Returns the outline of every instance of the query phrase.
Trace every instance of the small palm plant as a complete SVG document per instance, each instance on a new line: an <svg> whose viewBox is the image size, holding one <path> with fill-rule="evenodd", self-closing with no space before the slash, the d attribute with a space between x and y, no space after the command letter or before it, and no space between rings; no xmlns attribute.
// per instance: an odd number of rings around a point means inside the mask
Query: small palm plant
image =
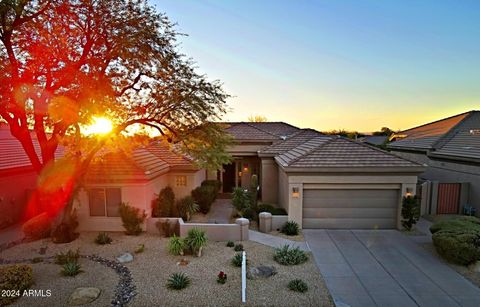
<svg viewBox="0 0 480 307"><path fill-rule="evenodd" d="M77 263L79 262L75 262L71 261L64 264L63 267L62 272L61 270L62 275L72 277L77 275L82 272L80 264Z"/></svg>
<svg viewBox="0 0 480 307"><path fill-rule="evenodd" d="M190 284L190 280L188 276L186 274L182 273L173 273L169 278L167 281L166 287L169 289L176 290L180 290L185 288L189 286Z"/></svg>
<svg viewBox="0 0 480 307"><path fill-rule="evenodd" d="M206 246L207 242L207 237L205 231L201 230L197 228L192 228L192 229L188 231L187 236L185 239L185 241L187 245L191 250L193 254L197 255L197 257L201 257L203 247Z"/></svg>

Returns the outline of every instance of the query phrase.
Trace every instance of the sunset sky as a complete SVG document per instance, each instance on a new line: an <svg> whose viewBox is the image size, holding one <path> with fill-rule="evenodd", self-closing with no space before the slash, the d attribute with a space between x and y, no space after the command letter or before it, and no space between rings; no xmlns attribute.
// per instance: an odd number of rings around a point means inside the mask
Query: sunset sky
<svg viewBox="0 0 480 307"><path fill-rule="evenodd" d="M235 121L246 120L249 115L262 114L272 121L285 121L298 126L326 130L343 128L367 132L387 126L393 129L403 129L473 109L480 109L480 1L421 0L375 1L353 0L349 1L265 0L208 1L204 0L154 0L153 4L178 24L178 30L189 35L181 39L181 50L198 63L199 69L213 79L220 79L228 93L234 96L228 103L232 109L226 119Z"/></svg>

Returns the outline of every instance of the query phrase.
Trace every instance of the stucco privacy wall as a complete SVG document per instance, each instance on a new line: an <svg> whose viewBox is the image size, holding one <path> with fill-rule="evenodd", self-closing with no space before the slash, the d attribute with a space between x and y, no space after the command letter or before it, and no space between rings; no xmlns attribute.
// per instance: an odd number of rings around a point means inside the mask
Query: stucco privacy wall
<svg viewBox="0 0 480 307"><path fill-rule="evenodd" d="M36 188L37 174L32 171L27 173L4 175L3 173L0 177L0 213L1 211L0 225L4 219L11 219L11 221L4 220L7 222L17 222L21 217L26 207L28 200L27 198L28 190L32 190Z"/></svg>
<svg viewBox="0 0 480 307"><path fill-rule="evenodd" d="M284 170L280 168L278 168L278 203L280 207L285 209L288 214L289 210L289 194L288 177Z"/></svg>
<svg viewBox="0 0 480 307"><path fill-rule="evenodd" d="M304 189L308 188L317 189L329 189L333 187L337 189L347 189L351 188L374 189L381 188L398 189L400 193L398 198L397 217L397 228L401 229L401 205L403 196L406 194L407 188L411 189L413 195L414 194L417 181L417 176L413 175L390 175L386 174L338 175L314 175L288 174L279 172L280 177L287 177L287 180L280 181L280 190L288 191L287 199L288 213L289 220L293 220L302 226L303 210L303 197ZM300 193L297 198L290 192L296 187Z"/></svg>
<svg viewBox="0 0 480 307"><path fill-rule="evenodd" d="M460 183L469 182L469 187L468 197L467 201L469 205L474 206L480 215L480 166L472 164L465 164L431 159L424 154L405 152L392 152L401 157L427 164L429 166L423 174L419 177L432 181L437 181L445 183Z"/></svg>
<svg viewBox="0 0 480 307"><path fill-rule="evenodd" d="M156 223L162 220L167 220L178 228L180 237L186 237L190 229L197 228L205 231L209 241L244 241L249 239L249 231L248 233L249 223L248 219L241 218L236 220L235 224L218 224L196 223L185 223L182 218L149 218L147 221L147 232L156 234L159 233Z"/></svg>
<svg viewBox="0 0 480 307"><path fill-rule="evenodd" d="M88 189L97 187L100 188L111 188L115 187L121 189L122 202L127 202L129 205L146 211L147 216L151 216L151 210L152 202L156 197L162 188L170 185L174 191L177 199L189 195L191 190L200 185L205 178L205 170L201 170L194 172L189 172L169 173L162 175L147 183L139 184L127 183L129 184L102 184L88 185L86 189L81 190L79 194L78 200L76 205L80 231L124 231L120 217L94 217L90 216L89 205ZM187 187L175 187L176 175L183 175L187 177Z"/></svg>

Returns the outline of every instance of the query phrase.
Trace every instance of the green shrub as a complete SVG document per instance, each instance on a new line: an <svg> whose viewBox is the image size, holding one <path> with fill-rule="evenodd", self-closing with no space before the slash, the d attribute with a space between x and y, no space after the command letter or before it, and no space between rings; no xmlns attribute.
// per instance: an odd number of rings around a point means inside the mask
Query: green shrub
<svg viewBox="0 0 480 307"><path fill-rule="evenodd" d="M137 208L130 206L126 203L122 203L119 208L119 212L123 223L122 225L126 230L125 234L130 235L139 235L142 231L141 224L146 220L146 215L144 211L142 212Z"/></svg>
<svg viewBox="0 0 480 307"><path fill-rule="evenodd" d="M242 244L236 244L234 247L234 251L240 252L238 251L244 251L244 248Z"/></svg>
<svg viewBox="0 0 480 307"><path fill-rule="evenodd" d="M201 212L205 214L208 213L211 207L217 196L216 190L215 187L209 185L206 185L195 188L193 191L192 189L191 195L196 203L199 205L200 211Z"/></svg>
<svg viewBox="0 0 480 307"><path fill-rule="evenodd" d="M299 235L299 225L294 221L288 221L282 226L281 231L281 232L289 236Z"/></svg>
<svg viewBox="0 0 480 307"><path fill-rule="evenodd" d="M275 207L269 204L265 204L263 203L258 205L258 213L264 212L268 212L272 214L273 215L288 215L285 209L281 208Z"/></svg>
<svg viewBox="0 0 480 307"><path fill-rule="evenodd" d="M232 198L232 203L235 208L238 212L243 212L246 208L250 208L250 203L251 199L248 191L242 188L238 187L237 187L233 189Z"/></svg>
<svg viewBox="0 0 480 307"><path fill-rule="evenodd" d="M295 280L291 280L288 284L288 288L293 291L303 293L307 291L308 290L308 286L303 280L299 279L293 279Z"/></svg>
<svg viewBox="0 0 480 307"><path fill-rule="evenodd" d="M192 252L193 253L199 257L201 256L203 247L206 246L207 242L207 237L205 231L202 230L197 228L193 228L188 231L187 236L185 239L185 242L188 247Z"/></svg>
<svg viewBox="0 0 480 307"><path fill-rule="evenodd" d="M274 258L275 261L283 265L296 265L301 264L307 261L308 257L305 252L299 249L298 247L292 248L288 245L284 245L283 247L275 249Z"/></svg>
<svg viewBox="0 0 480 307"><path fill-rule="evenodd" d="M201 186L212 186L215 190L217 196L219 192L220 192L222 184L220 181L216 180L204 180L201 184Z"/></svg>
<svg viewBox="0 0 480 307"><path fill-rule="evenodd" d="M15 295L9 296L0 295L0 306L8 305L17 299L17 298L22 296L23 291L31 287L33 283L32 270L31 266L25 265L14 265L10 266L0 267L0 291L4 290L7 291L13 291Z"/></svg>
<svg viewBox="0 0 480 307"><path fill-rule="evenodd" d="M176 202L176 206L180 217L184 220L186 221L190 220L191 216L200 210L200 209L199 205L195 203L194 199L190 196L186 196Z"/></svg>
<svg viewBox="0 0 480 307"><path fill-rule="evenodd" d="M226 245L228 247L234 247L235 243L232 241L228 241Z"/></svg>
<svg viewBox="0 0 480 307"><path fill-rule="evenodd" d="M45 211L44 213L38 215L32 218L26 222L22 225L22 230L25 236L29 240L36 240L44 238L49 237L51 233L51 220L48 215Z"/></svg>
<svg viewBox="0 0 480 307"><path fill-rule="evenodd" d="M55 263L61 265L65 265L63 264L74 262L78 262L79 257L80 259L79 249L78 249L75 251L73 251L69 249L66 253L61 252L56 254L55 257Z"/></svg>
<svg viewBox="0 0 480 307"><path fill-rule="evenodd" d="M166 287L169 289L176 290L180 290L185 288L189 286L190 284L190 280L188 276L183 273L173 273L169 278L167 281Z"/></svg>
<svg viewBox="0 0 480 307"><path fill-rule="evenodd" d="M241 267L242 265L242 253L236 253L233 257L231 261L231 264L236 267Z"/></svg>
<svg viewBox="0 0 480 307"><path fill-rule="evenodd" d="M33 263L42 263L44 261L43 258L39 257L35 257L30 261Z"/></svg>
<svg viewBox="0 0 480 307"><path fill-rule="evenodd" d="M109 244L113 241L112 240L107 233L103 232L100 232L95 239L95 243L101 245Z"/></svg>
<svg viewBox="0 0 480 307"><path fill-rule="evenodd" d="M256 220L258 219L258 215L257 215L256 211L249 207L245 207L240 213L242 217L251 220Z"/></svg>
<svg viewBox="0 0 480 307"><path fill-rule="evenodd" d="M258 206L257 208L258 202L258 191L259 189L258 176L254 174L254 175L251 176L249 193L250 199L250 206L255 213L257 212Z"/></svg>
<svg viewBox="0 0 480 307"><path fill-rule="evenodd" d="M65 276L69 276L72 277L77 275L82 272L80 264L77 262L68 262L63 265L63 270L62 268L61 274Z"/></svg>
<svg viewBox="0 0 480 307"><path fill-rule="evenodd" d="M174 235L171 237L170 237L168 245L168 250L170 254L175 255L184 255L184 250L187 246L184 239L181 238Z"/></svg>
<svg viewBox="0 0 480 307"><path fill-rule="evenodd" d="M446 219L433 224L430 229L432 233L432 241L438 253L448 261L454 263L462 265L468 265L480 260L480 219L473 217L455 217L457 218Z"/></svg>
<svg viewBox="0 0 480 307"><path fill-rule="evenodd" d="M169 185L161 190L156 201L153 206L152 215L154 217L176 217L175 212L175 195L172 188Z"/></svg>
<svg viewBox="0 0 480 307"><path fill-rule="evenodd" d="M407 196L408 197L403 197L401 214L403 219L402 219L401 223L404 228L409 231L410 231L420 218L420 206L418 197Z"/></svg>
<svg viewBox="0 0 480 307"><path fill-rule="evenodd" d="M174 233L175 235L175 229L176 223L171 221L167 219L163 220L160 220L155 223L157 224L155 224L160 233L164 235L166 238L171 237Z"/></svg>

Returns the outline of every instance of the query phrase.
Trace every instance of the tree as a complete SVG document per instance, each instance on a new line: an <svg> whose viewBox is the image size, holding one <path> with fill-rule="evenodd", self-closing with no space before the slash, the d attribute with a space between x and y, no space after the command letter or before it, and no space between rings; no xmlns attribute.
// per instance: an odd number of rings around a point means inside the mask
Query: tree
<svg viewBox="0 0 480 307"><path fill-rule="evenodd" d="M248 121L251 122L255 122L253 123L258 122L256 123L261 122L266 122L268 121L266 117L262 115L252 115L248 117Z"/></svg>
<svg viewBox="0 0 480 307"><path fill-rule="evenodd" d="M356 131L349 131L342 129L338 129L340 130L333 130L322 132L323 133L329 135L337 135L349 138L350 139L356 139L356 138L364 136L364 135Z"/></svg>
<svg viewBox="0 0 480 307"><path fill-rule="evenodd" d="M380 131L373 132L373 135L376 136L390 136L396 133L395 131L390 129L391 128L386 127L382 127Z"/></svg>
<svg viewBox="0 0 480 307"><path fill-rule="evenodd" d="M126 143L118 140L126 138L123 132L135 125L142 125L155 130L182 152L194 157L200 166L216 168L230 159L224 150L231 140L219 125L212 123L225 115L227 95L218 81L211 82L195 71L193 62L177 51L179 34L166 16L158 13L144 0L1 0L0 7L0 119L7 122L14 137L18 139L43 183L49 186L48 191L62 190L64 197L58 201L71 200L71 196L95 155L104 146L115 146ZM115 124L112 132L102 137L83 135L84 128L96 116L108 117ZM54 154L60 144L65 144L69 150L65 160L57 161ZM30 128L39 142L41 157L37 156ZM64 177L57 176L60 169Z"/></svg>

